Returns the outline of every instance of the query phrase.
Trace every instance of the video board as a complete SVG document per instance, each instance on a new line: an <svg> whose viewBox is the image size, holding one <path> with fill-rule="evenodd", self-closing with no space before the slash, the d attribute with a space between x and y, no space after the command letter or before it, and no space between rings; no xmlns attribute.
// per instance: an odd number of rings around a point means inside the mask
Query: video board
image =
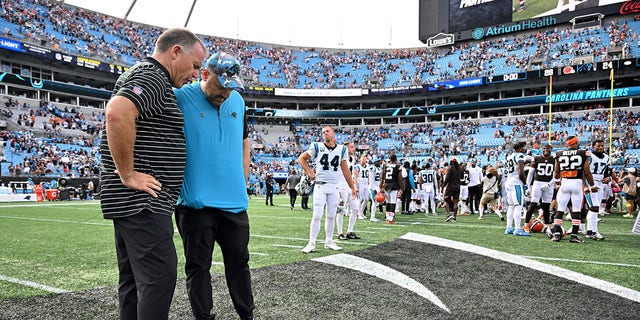
<svg viewBox="0 0 640 320"><path fill-rule="evenodd" d="M593 12L591 9L602 6L607 6L618 3L627 2L627 0L451 0L449 3L449 32L453 33L476 28L510 23L525 20L534 19L566 13L574 13L574 16L580 15L582 12L587 13Z"/></svg>

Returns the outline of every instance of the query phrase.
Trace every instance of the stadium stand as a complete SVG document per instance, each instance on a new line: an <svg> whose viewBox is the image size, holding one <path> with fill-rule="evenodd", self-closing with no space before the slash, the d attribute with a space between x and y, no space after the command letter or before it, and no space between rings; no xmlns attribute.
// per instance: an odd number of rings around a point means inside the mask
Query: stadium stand
<svg viewBox="0 0 640 320"><path fill-rule="evenodd" d="M203 37L210 49L228 51L240 58L244 66L243 74L248 85L304 89L366 88L387 88L429 84L440 81L499 75L584 63L595 63L640 55L636 30L640 27L640 22L624 17L608 19L600 26L578 29L565 26L476 41L463 42L440 48L413 48L390 50L342 50L286 47L207 36ZM548 94L545 83L513 90L503 88L495 95L490 87L460 96L441 94L435 98L388 98L373 102L359 101L344 103L339 99L311 103L311 110L330 108L338 110L389 108L441 104L464 109L444 112L438 117L425 116L384 119L359 118L344 126L345 119L288 120L278 125L268 124L268 117L251 118L250 136L254 147L254 162L260 170L286 170L298 154L320 138L317 123L339 124L338 141L354 140L371 155L383 156L393 151L417 163L428 161L443 162L453 154L462 161L470 157L486 157L486 163L505 159L504 148L514 141L525 140L535 152L547 138L547 120L540 106L528 109L505 107L493 112L476 111L468 102ZM1 116L12 128L3 132L3 139L10 142L5 148L5 159L13 159L2 164L2 174L24 174L25 165L30 172L40 172L38 165L48 165L41 147L53 148L58 158L70 158L72 165L65 170L63 166L49 170L54 174L91 175L100 158L93 149L103 120L100 109L78 106L80 99L59 95L49 101L37 92L0 88L5 96ZM3 2L0 29L4 36L53 49L128 66L151 52L160 28L134 23L50 0L28 0L16 2ZM556 145L564 136L576 134L584 144L595 137L608 138L607 112L601 103L578 103L555 107L551 139ZM613 140L616 165L635 164L640 153L637 141L638 118L635 107L623 112L618 106L634 106L631 102L617 104L614 128L621 128ZM261 107L270 106L303 110L300 100L283 98L283 103L265 101L247 96L247 101ZM34 68L20 68L17 72L24 76L34 76ZM585 82L578 90L596 89L600 86ZM2 69L8 73L16 73L15 68L3 62ZM569 84L556 90L562 92L574 90ZM633 79L625 85L636 85ZM68 145L80 146L76 150ZM94 104L84 100L82 104Z"/></svg>
<svg viewBox="0 0 640 320"><path fill-rule="evenodd" d="M574 64L578 61L600 62L639 54L637 30L640 22L632 19L613 19L600 26L575 30L571 27L555 28L474 42L463 42L449 47L428 49L414 48L391 50L339 50L280 47L209 36L204 36L205 43L213 50L225 50L240 58L245 68L243 72L249 84L258 86L296 88L362 88L416 85L447 80L506 74ZM4 3L0 29L5 36L44 45L48 48L97 58L104 61L131 65L153 51L152 40L161 32L160 28L126 21L51 0L28 0Z"/></svg>

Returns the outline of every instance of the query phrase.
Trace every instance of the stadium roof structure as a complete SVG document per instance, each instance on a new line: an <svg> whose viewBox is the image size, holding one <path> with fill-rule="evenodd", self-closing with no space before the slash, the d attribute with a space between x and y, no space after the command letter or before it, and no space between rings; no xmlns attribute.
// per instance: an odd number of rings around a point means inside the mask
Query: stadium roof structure
<svg viewBox="0 0 640 320"><path fill-rule="evenodd" d="M304 47L348 49L373 49L414 48L426 46L418 40L418 1L406 1L399 5L390 6L387 0L353 0L349 1L335 0L315 1L279 0L267 1L249 0L220 1L192 0L115 0L103 1L81 0L59 0L64 3L132 21L165 28L185 26L199 34L264 43Z"/></svg>

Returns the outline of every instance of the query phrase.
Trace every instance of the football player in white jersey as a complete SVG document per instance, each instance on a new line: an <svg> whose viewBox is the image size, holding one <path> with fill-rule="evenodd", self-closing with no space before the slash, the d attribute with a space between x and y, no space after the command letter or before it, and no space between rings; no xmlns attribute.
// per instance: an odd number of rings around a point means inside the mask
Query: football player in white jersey
<svg viewBox="0 0 640 320"><path fill-rule="evenodd" d="M379 222L380 220L376 218L376 213L377 209L384 210L382 203L378 203L375 198L376 194L380 192L381 167L382 159L380 158L375 158L372 165L369 166L368 186L370 201L371 199L370 218L370 222Z"/></svg>
<svg viewBox="0 0 640 320"><path fill-rule="evenodd" d="M508 156L506 161L507 177L505 186L507 205L507 226L504 234L512 234L518 236L531 236L528 232L522 231L521 226L522 215L524 200L524 183L526 180L524 169L525 155L525 142L518 142L513 145L514 152Z"/></svg>
<svg viewBox="0 0 640 320"><path fill-rule="evenodd" d="M338 189L340 196L340 200L343 204L343 207L346 212L337 212L336 225L339 240L360 239L354 232L355 223L360 212L358 198L352 198L350 195L350 189L345 179L341 179L341 183L339 184ZM347 141L343 143L347 147L348 153L347 161L350 173L355 185L359 187L358 177L360 176L356 166L358 163L358 158L355 154L355 147L353 142ZM349 220L347 233L343 235L343 221L345 214L349 216Z"/></svg>
<svg viewBox="0 0 640 320"><path fill-rule="evenodd" d="M469 194L469 187L468 189L469 181L469 173L466 163L461 163L460 165L462 174L460 180L460 195L459 204L460 212L465 216L469 215L470 211L467 205L468 198Z"/></svg>
<svg viewBox="0 0 640 320"><path fill-rule="evenodd" d="M587 193L585 196L589 211L587 215L586 238L596 240L603 240L606 238L598 231L598 213L604 210L608 198L607 195L610 177L606 176L610 163L609 156L604 153L604 140L596 140L592 142L592 152L590 156L590 168L595 185L598 187L598 191Z"/></svg>
<svg viewBox="0 0 640 320"><path fill-rule="evenodd" d="M359 206L358 219L365 219L366 217L365 210L366 212L367 205L369 198L369 173L371 169L367 156L364 155L360 157L360 162L356 165L356 169L358 173L357 183L359 191L358 196Z"/></svg>
<svg viewBox="0 0 640 320"><path fill-rule="evenodd" d="M435 199L439 189L438 181L437 176L435 170L431 169L431 164L427 163L424 167L424 169L419 172L421 196L421 203L422 207L426 216L430 211L433 216L437 215Z"/></svg>
<svg viewBox="0 0 640 320"><path fill-rule="evenodd" d="M505 209L505 211L507 207L506 198L506 194L505 187L508 174L507 175L508 171L506 167L506 160L502 160L497 163L498 168L498 172L500 176L499 188L500 192L499 191L500 196L499 203L499 209Z"/></svg>
<svg viewBox="0 0 640 320"><path fill-rule="evenodd" d="M315 183L313 194L313 214L310 225L310 238L309 242L302 250L303 253L309 253L316 250L316 242L320 229L322 217L326 206L325 235L325 248L333 250L342 250L332 239L337 208L339 199L338 186L342 179L346 180L348 185L351 190L352 199L355 199L357 194L357 188L352 179L347 162L348 154L347 146L341 145L337 145L334 130L328 126L324 126L322 130L323 142L314 142L310 144L309 149L302 153L297 160L304 171ZM315 171L310 168L308 160L315 160Z"/></svg>

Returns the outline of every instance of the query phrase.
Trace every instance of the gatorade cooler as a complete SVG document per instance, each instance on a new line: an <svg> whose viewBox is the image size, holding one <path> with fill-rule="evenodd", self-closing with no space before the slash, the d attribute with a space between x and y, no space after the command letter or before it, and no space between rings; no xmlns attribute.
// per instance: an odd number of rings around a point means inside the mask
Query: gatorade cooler
<svg viewBox="0 0 640 320"><path fill-rule="evenodd" d="M46 192L46 199L50 201L52 201L57 200L58 196L58 189L47 189Z"/></svg>

